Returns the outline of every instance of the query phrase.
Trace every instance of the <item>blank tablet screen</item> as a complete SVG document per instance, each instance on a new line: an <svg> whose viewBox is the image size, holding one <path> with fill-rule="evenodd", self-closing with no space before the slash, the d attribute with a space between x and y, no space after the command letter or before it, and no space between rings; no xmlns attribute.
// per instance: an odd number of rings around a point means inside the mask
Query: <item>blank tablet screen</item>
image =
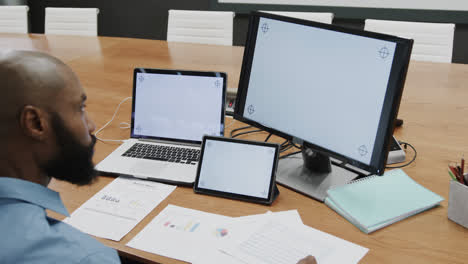
<svg viewBox="0 0 468 264"><path fill-rule="evenodd" d="M196 188L221 192L267 199L271 196L270 193L274 179L274 171L277 155L277 145L263 145L263 143L242 141L227 141L218 139L206 138L204 144L203 152L200 162L199 174L197 178Z"/></svg>

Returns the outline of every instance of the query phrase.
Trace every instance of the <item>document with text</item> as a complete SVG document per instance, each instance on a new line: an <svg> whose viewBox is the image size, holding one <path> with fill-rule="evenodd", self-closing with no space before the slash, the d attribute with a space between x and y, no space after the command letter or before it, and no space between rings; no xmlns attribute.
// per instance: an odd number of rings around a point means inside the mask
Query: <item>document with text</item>
<svg viewBox="0 0 468 264"><path fill-rule="evenodd" d="M285 264L296 263L301 259L308 255L314 255L319 264L336 263L358 263L361 258L368 252L368 249L315 229L302 224L296 225L290 225L284 221L272 220L266 221L253 232L241 238L223 244L218 248L223 252L232 256L240 260L245 263L258 264Z"/></svg>
<svg viewBox="0 0 468 264"><path fill-rule="evenodd" d="M251 215L231 218L229 223L226 226L226 230L230 231L223 240L219 240L217 244L213 247L208 249L204 252L200 252L194 256L194 258L191 263L194 264L216 264L220 263L227 264L244 264L246 263L232 256L227 254L219 249L220 245L229 241L235 241L245 236L254 232L260 225L266 221L271 220L279 221L283 223L287 223L289 225L302 225L303 223L297 210L288 210L290 211L271 212L269 211L263 214Z"/></svg>
<svg viewBox="0 0 468 264"><path fill-rule="evenodd" d="M70 217L63 221L86 233L99 237L119 241L129 232L149 213L161 202L175 190L175 186L132 178L123 177L119 177L105 187L72 213Z"/></svg>
<svg viewBox="0 0 468 264"><path fill-rule="evenodd" d="M356 263L367 253L368 249L304 225L297 210L275 212L237 217L230 217L181 207L170 204L127 244L127 246L152 253L196 264L243 264L247 263L258 264L285 264L296 263L301 259L309 255L315 256L320 264L325 263Z"/></svg>

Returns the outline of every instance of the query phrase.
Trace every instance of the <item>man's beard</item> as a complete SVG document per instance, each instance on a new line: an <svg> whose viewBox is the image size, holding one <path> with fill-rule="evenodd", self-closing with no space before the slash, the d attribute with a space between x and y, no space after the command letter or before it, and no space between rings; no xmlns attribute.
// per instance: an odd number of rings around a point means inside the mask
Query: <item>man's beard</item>
<svg viewBox="0 0 468 264"><path fill-rule="evenodd" d="M88 146L82 145L74 136L69 129L65 126L64 122L57 113L51 113L51 123L56 135L56 140L59 150L55 157L46 163L43 167L44 172L50 177L65 181L82 186L92 183L97 176L92 159L94 151L94 146L96 142L96 138L92 134L92 143Z"/></svg>

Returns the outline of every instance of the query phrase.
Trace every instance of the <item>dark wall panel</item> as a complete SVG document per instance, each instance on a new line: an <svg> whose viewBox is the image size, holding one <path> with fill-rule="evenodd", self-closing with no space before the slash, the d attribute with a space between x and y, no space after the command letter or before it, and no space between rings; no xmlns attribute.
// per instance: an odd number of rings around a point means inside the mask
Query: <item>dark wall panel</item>
<svg viewBox="0 0 468 264"><path fill-rule="evenodd" d="M249 19L248 15L244 14L236 14L234 20L233 45L240 46L244 46L245 44L248 28Z"/></svg>
<svg viewBox="0 0 468 264"><path fill-rule="evenodd" d="M468 24L457 24L456 27L455 31L454 42L453 53L452 62L457 63L461 63L468 64Z"/></svg>

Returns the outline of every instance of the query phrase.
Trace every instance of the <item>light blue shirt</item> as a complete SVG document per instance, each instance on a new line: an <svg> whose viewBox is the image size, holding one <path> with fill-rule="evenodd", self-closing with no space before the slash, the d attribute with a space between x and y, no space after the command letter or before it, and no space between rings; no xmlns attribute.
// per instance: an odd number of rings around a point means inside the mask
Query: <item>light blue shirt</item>
<svg viewBox="0 0 468 264"><path fill-rule="evenodd" d="M83 233L67 224L47 216L45 208L66 216L70 216L64 206L58 193L36 183L13 178L0 177L0 263L120 263L117 252L113 249L107 247L88 235Z"/></svg>

